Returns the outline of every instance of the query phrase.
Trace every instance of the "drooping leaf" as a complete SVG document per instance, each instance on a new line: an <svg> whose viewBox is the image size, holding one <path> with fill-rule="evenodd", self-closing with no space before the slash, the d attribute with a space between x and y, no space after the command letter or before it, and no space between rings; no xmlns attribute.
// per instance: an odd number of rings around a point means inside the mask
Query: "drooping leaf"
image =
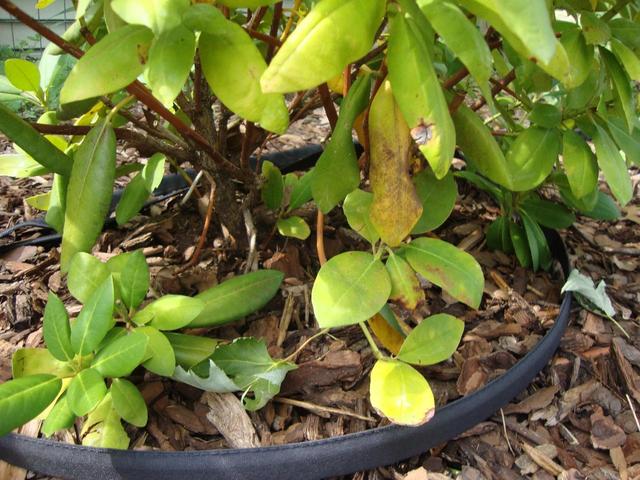
<svg viewBox="0 0 640 480"><path fill-rule="evenodd" d="M397 358L405 362L417 365L432 365L446 360L451 357L456 350L461 340L464 329L464 322L448 314L436 314L422 320L419 324L406 338L399 353Z"/></svg>
<svg viewBox="0 0 640 480"><path fill-rule="evenodd" d="M0 384L0 419L0 437L34 418L48 407L58 394L62 385L62 380L51 375L41 374L8 381Z"/></svg>
<svg viewBox="0 0 640 480"><path fill-rule="evenodd" d="M111 0L111 9L129 24L142 25L152 29L157 35L169 30L176 28L180 25L181 16L189 6L189 0L138 0L133 2L126 0Z"/></svg>
<svg viewBox="0 0 640 480"><path fill-rule="evenodd" d="M148 412L144 399L136 386L127 380L117 378L112 381L110 390L112 398L113 406L116 411L121 418L135 426L142 427L146 425L148 418Z"/></svg>
<svg viewBox="0 0 640 480"><path fill-rule="evenodd" d="M141 210L148 198L161 182L164 172L165 156L161 154L154 154L143 168L131 181L125 188L122 196L116 208L116 220L119 225L123 225L134 217Z"/></svg>
<svg viewBox="0 0 640 480"><path fill-rule="evenodd" d="M76 416L69 406L66 395L65 393L58 400L53 408L47 416L42 426L42 431L45 436L50 437L58 431L70 428L73 424L76 418Z"/></svg>
<svg viewBox="0 0 640 480"><path fill-rule="evenodd" d="M414 310L420 302L424 301L425 295L415 272L407 262L401 257L391 252L385 264L392 285L389 301L397 302L405 308L409 310Z"/></svg>
<svg viewBox="0 0 640 480"><path fill-rule="evenodd" d="M547 128L555 128L559 126L562 120L562 113L556 106L538 102L529 113L529 120L540 127Z"/></svg>
<svg viewBox="0 0 640 480"><path fill-rule="evenodd" d="M107 393L107 388L101 375L95 370L90 368L81 371L78 375L73 378L68 388L66 397L70 408L76 416L83 416L92 411L97 406Z"/></svg>
<svg viewBox="0 0 640 480"><path fill-rule="evenodd" d="M13 86L23 91L37 92L41 91L40 82L40 73L36 65L26 60L18 58L12 58L4 61L4 70L6 76Z"/></svg>
<svg viewBox="0 0 640 480"><path fill-rule="evenodd" d="M312 292L312 301L315 315L319 325L323 328L351 325L366 320L379 312L386 302L391 292L391 283L387 272L383 264L369 253L361 252L347 252L331 258L320 270L315 280Z"/></svg>
<svg viewBox="0 0 640 480"><path fill-rule="evenodd" d="M279 169L270 161L264 161L261 168L264 181L261 192L262 200L269 209L273 210L277 210L281 207L284 195L284 182L283 177Z"/></svg>
<svg viewBox="0 0 640 480"><path fill-rule="evenodd" d="M165 332L164 335L169 341L174 351L176 363L185 369L189 369L200 363L211 356L219 341L211 338L177 333Z"/></svg>
<svg viewBox="0 0 640 480"><path fill-rule="evenodd" d="M45 218L45 222L50 226L56 230L59 234L63 233L65 211L66 205L66 195L68 183L68 177L65 177L58 174L54 174L52 187L50 192L49 205Z"/></svg>
<svg viewBox="0 0 640 480"><path fill-rule="evenodd" d="M406 246L406 258L412 268L426 279L440 287L453 297L473 308L478 308L480 304L484 287L484 279L481 267L471 255L444 241L430 238L418 238Z"/></svg>
<svg viewBox="0 0 640 480"><path fill-rule="evenodd" d="M286 93L313 88L335 77L342 72L346 65L355 61L366 54L372 46L375 34L383 18L386 2L382 0L325 0L316 4L298 25L279 50L262 76L261 83L263 91ZM336 31L349 32L348 35L336 35Z"/></svg>
<svg viewBox="0 0 640 480"><path fill-rule="evenodd" d="M288 211L295 210L311 200L313 196L312 194L311 187L312 177L314 169L312 169L307 172L295 182L294 182L290 193Z"/></svg>
<svg viewBox="0 0 640 480"><path fill-rule="evenodd" d="M450 215L454 208L458 193L456 181L452 172L449 173L439 181L435 176L431 170L424 170L413 178L417 193L423 207L422 215L414 227L411 233L416 234L421 234L435 229L442 225Z"/></svg>
<svg viewBox="0 0 640 480"><path fill-rule="evenodd" d="M621 41L630 48L635 49L640 48L640 25L635 21L622 17L617 17L608 22L609 26L614 37Z"/></svg>
<svg viewBox="0 0 640 480"><path fill-rule="evenodd" d="M598 170L595 156L588 145L585 140L572 130L566 130L563 134L563 163L571 190L577 198L583 198L595 190L597 186L598 178Z"/></svg>
<svg viewBox="0 0 640 480"><path fill-rule="evenodd" d="M606 119L608 129L616 143L624 152L626 156L626 159L640 166L640 130L636 129L635 128L631 135L626 128L622 119L617 117L610 117Z"/></svg>
<svg viewBox="0 0 640 480"><path fill-rule="evenodd" d="M390 15L390 36L387 57L390 84L399 107L411 131L412 136L429 162L437 178L443 178L448 171L452 161L456 143L456 132L449 112L448 105L433 66L428 46L412 13L402 10L395 12L391 10Z"/></svg>
<svg viewBox="0 0 640 480"><path fill-rule="evenodd" d="M569 228L576 220L575 215L566 208L560 204L545 200L534 194L527 197L521 204L521 208L527 211L530 217L539 224L548 228L557 229Z"/></svg>
<svg viewBox="0 0 640 480"><path fill-rule="evenodd" d="M585 298L588 302L607 315L611 317L615 316L616 312L606 291L606 284L602 279L596 288L591 278L583 274L578 270L574 268L571 272L565 284L562 288L562 293L569 291Z"/></svg>
<svg viewBox="0 0 640 480"><path fill-rule="evenodd" d="M126 450L129 445L129 438L121 423L121 419L113 406L111 394L107 394L93 412L89 414L81 432L82 437L82 445L97 448L105 448Z"/></svg>
<svg viewBox="0 0 640 480"><path fill-rule="evenodd" d="M180 365L176 367L173 377L176 381L187 384L202 390L219 393L227 393L239 391L241 390L226 373L211 360L207 360L206 364L201 364L197 373L190 369L186 370ZM205 366L207 368L206 372L203 370Z"/></svg>
<svg viewBox="0 0 640 480"><path fill-rule="evenodd" d="M564 48L570 61L571 75L573 79L573 85L576 87L582 85L587 79L590 73L594 63L594 50L593 46L587 44L582 32L579 28L574 28L563 33L560 42Z"/></svg>
<svg viewBox="0 0 640 480"><path fill-rule="evenodd" d="M68 188L61 256L61 271L67 272L72 258L76 253L90 251L101 231L110 205L115 174L116 146L116 140L114 131L110 123L103 120L93 127L76 152Z"/></svg>
<svg viewBox="0 0 640 480"><path fill-rule="evenodd" d="M371 205L373 201L373 194L359 189L356 189L346 196L343 206L343 211L351 228L373 245L379 240L380 236L372 222L370 217Z"/></svg>
<svg viewBox="0 0 640 480"><path fill-rule="evenodd" d="M627 165L618 148L607 132L596 122L594 122L593 142L594 142L598 164L613 194L622 206L626 205L631 199L633 195L633 189Z"/></svg>
<svg viewBox="0 0 640 480"><path fill-rule="evenodd" d="M611 39L611 47L613 52L624 67L631 80L640 81L640 59L633 50L629 48L624 44L616 39Z"/></svg>
<svg viewBox="0 0 640 480"><path fill-rule="evenodd" d="M105 346L98 353L91 364L91 368L95 370L105 377L121 377L129 375L135 368L143 362L146 352L148 340L147 336L137 332L118 338Z"/></svg>
<svg viewBox="0 0 640 480"><path fill-rule="evenodd" d="M146 336L148 340L145 358L149 358L142 364L146 369L161 376L171 377L175 371L176 363L176 357L172 346L165 334L152 327L146 326L137 328L133 330Z"/></svg>
<svg viewBox="0 0 640 480"><path fill-rule="evenodd" d="M67 285L70 292L76 299L83 303L87 303L90 297L100 285L104 283L109 274L109 270L107 266L96 257L88 253L82 252L78 252L71 260L67 280Z"/></svg>
<svg viewBox="0 0 640 480"><path fill-rule="evenodd" d="M18 153L14 154L8 154L0 155L0 176L6 176L18 178L25 178L43 175L49 173L49 170L44 167L39 163L28 155L24 153Z"/></svg>
<svg viewBox="0 0 640 480"><path fill-rule="evenodd" d="M630 132L637 121L637 117L634 98L629 77L616 58L610 51L600 46L599 52L611 80L615 98L624 115L627 124L627 128Z"/></svg>
<svg viewBox="0 0 640 480"><path fill-rule="evenodd" d="M121 298L125 305L130 309L138 307L144 299L149 288L150 280L149 268L145 256L141 250L137 250L129 256L122 272L116 284L119 289Z"/></svg>
<svg viewBox="0 0 640 480"><path fill-rule="evenodd" d="M552 262L552 256L545 236L539 225L530 217L526 211L520 209L519 213L523 223L527 240L531 254L532 267L535 272L540 268L547 270L550 266Z"/></svg>
<svg viewBox="0 0 640 480"><path fill-rule="evenodd" d="M43 336L47 348L55 358L61 361L68 361L74 358L75 353L71 344L70 335L70 325L68 315L65 306L55 293L49 292L43 320Z"/></svg>
<svg viewBox="0 0 640 480"><path fill-rule="evenodd" d="M114 92L129 85L144 71L147 60L147 54L154 34L146 27L134 25L126 25L108 34L90 48L76 64L69 75L61 91L60 102L66 104Z"/></svg>
<svg viewBox="0 0 640 480"><path fill-rule="evenodd" d="M277 222L277 227L280 234L287 237L298 238L296 239L304 240L308 238L311 233L310 227L305 220L298 216L294 216L286 218L280 219Z"/></svg>
<svg viewBox="0 0 640 480"><path fill-rule="evenodd" d="M284 277L282 272L275 270L261 270L243 275L239 275L200 293L195 297L205 302L204 310L188 325L192 328L206 326L217 326L238 320L262 308L271 300L278 290Z"/></svg>
<svg viewBox="0 0 640 480"><path fill-rule="evenodd" d="M352 129L357 116L367 107L370 90L370 75L363 75L354 82L347 96L342 103L338 121L331 137L317 163L311 181L311 187L314 200L322 212L327 213L331 210L350 193L357 188L360 182L360 172L352 137Z"/></svg>
<svg viewBox="0 0 640 480"><path fill-rule="evenodd" d="M435 412L435 401L432 391L424 377L411 366L397 360L378 360L370 373L370 398L372 406L383 415L396 424L413 426L425 423L431 419Z"/></svg>
<svg viewBox="0 0 640 480"><path fill-rule="evenodd" d="M588 44L599 45L605 45L611 36L611 31L606 21L602 20L599 16L592 12L583 11L580 16L580 22L584 36Z"/></svg>
<svg viewBox="0 0 640 480"><path fill-rule="evenodd" d="M112 279L109 275L103 282L92 294L80 312L76 320L71 327L71 344L75 352L83 356L89 354L97 347L114 324L113 314L114 302L114 288Z"/></svg>
<svg viewBox="0 0 640 480"><path fill-rule="evenodd" d="M397 355L401 347L405 337L393 327L382 313L378 313L368 320L368 325L376 337L387 350L394 355ZM389 309L390 314L394 315L392 311Z"/></svg>
<svg viewBox="0 0 640 480"><path fill-rule="evenodd" d="M555 129L544 129L537 127L531 127L517 136L506 157L506 162L508 173L511 178L510 189L514 191L526 191L534 188L544 181L551 171L558 157L561 147L561 137L559 131Z"/></svg>
<svg viewBox="0 0 640 480"><path fill-rule="evenodd" d="M200 315L205 306L204 301L196 297L191 297L180 295L170 295L163 296L149 304L135 314L132 320L136 325L147 325L162 330L176 330L182 328L191 323L194 319Z"/></svg>
<svg viewBox="0 0 640 480"><path fill-rule="evenodd" d="M11 365L13 378L20 378L32 375L43 374L49 374L61 377L66 377L73 374L73 369L68 362L59 360L53 356L49 350L44 348L20 348L13 353Z"/></svg>
<svg viewBox="0 0 640 480"><path fill-rule="evenodd" d="M509 229L510 239L519 262L524 268L529 268L531 265L531 250L527 240L526 234L522 226L511 220L509 220Z"/></svg>
<svg viewBox="0 0 640 480"><path fill-rule="evenodd" d="M370 212L371 222L384 242L393 247L398 245L410 234L423 212L423 208L409 173L412 144L409 127L395 101L390 82L386 80L379 89L371 105L369 114L370 166L369 174L373 197Z"/></svg>

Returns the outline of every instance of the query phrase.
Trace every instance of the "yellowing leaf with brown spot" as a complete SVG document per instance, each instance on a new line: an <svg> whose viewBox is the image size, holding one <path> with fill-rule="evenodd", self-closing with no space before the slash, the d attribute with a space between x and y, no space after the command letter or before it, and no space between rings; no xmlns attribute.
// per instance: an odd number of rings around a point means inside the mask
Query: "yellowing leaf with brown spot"
<svg viewBox="0 0 640 480"><path fill-rule="evenodd" d="M371 209L371 220L384 242L391 246L397 246L410 233L422 214L423 208L409 173L412 142L409 128L394 98L389 81L384 81L372 103L369 116L370 156L370 182L374 197Z"/></svg>
<svg viewBox="0 0 640 480"><path fill-rule="evenodd" d="M404 337L393 328L382 315L378 313L368 320L369 327L370 327L376 337L387 350L394 355L398 354L404 342Z"/></svg>

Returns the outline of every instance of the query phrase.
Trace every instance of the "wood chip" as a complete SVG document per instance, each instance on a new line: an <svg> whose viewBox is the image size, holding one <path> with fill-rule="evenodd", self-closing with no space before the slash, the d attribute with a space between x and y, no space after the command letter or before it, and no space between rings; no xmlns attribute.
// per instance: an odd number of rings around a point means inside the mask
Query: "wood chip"
<svg viewBox="0 0 640 480"><path fill-rule="evenodd" d="M262 446L257 433L247 413L238 398L233 393L223 393L205 392L201 398L201 402L207 404L210 408L207 417L225 439L231 448L252 448Z"/></svg>

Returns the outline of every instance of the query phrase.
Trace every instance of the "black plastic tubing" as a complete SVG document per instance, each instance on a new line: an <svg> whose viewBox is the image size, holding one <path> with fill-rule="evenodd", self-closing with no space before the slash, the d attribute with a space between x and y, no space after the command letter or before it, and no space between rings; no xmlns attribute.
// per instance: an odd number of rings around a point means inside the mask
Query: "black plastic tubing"
<svg viewBox="0 0 640 480"><path fill-rule="evenodd" d="M568 292L564 297L555 324L532 350L503 375L476 392L439 408L431 421L419 427L390 426L317 441L252 449L246 449L176 452L144 451L127 451L91 448L11 434L0 438L0 460L37 472L63 478L83 480L124 479L147 480L203 480L220 479L257 480L309 480L347 474L391 464L425 452L429 449L451 439L489 417L523 391L548 362L557 348L568 322L571 305L571 296ZM551 249L567 275L569 271L568 255L557 232L546 232Z"/></svg>

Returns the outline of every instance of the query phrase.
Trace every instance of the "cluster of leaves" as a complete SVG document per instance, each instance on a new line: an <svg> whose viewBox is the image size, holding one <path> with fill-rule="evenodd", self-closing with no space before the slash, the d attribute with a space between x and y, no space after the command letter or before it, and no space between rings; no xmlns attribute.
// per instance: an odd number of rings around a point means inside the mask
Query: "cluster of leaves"
<svg viewBox="0 0 640 480"><path fill-rule="evenodd" d="M80 433L84 445L113 448L128 448L129 440L121 420L140 427L146 425L148 415L146 404L136 386L125 378L140 366L153 373L195 385L206 390L220 392L243 391L247 408L259 408L278 392L286 371L295 367L287 361L272 361L263 342L245 337L229 345L223 345L213 339L174 332L186 327L219 325L237 319L264 305L276 293L282 279L280 272L264 271L233 278L194 297L167 295L141 306L149 289L149 271L144 255L139 251L117 255L105 263L86 253L78 253L72 260L68 276L68 291L84 305L76 319L71 322L62 301L51 292L44 312L43 331L46 348L25 348L17 350L12 360L13 380L0 384L0 407L3 413L0 423L0 434L4 434L39 415L44 420L42 431L47 436L72 426L78 417L85 417ZM196 375L199 365L211 364L210 378L205 381ZM249 301L245 300L244 291L260 288Z"/></svg>

